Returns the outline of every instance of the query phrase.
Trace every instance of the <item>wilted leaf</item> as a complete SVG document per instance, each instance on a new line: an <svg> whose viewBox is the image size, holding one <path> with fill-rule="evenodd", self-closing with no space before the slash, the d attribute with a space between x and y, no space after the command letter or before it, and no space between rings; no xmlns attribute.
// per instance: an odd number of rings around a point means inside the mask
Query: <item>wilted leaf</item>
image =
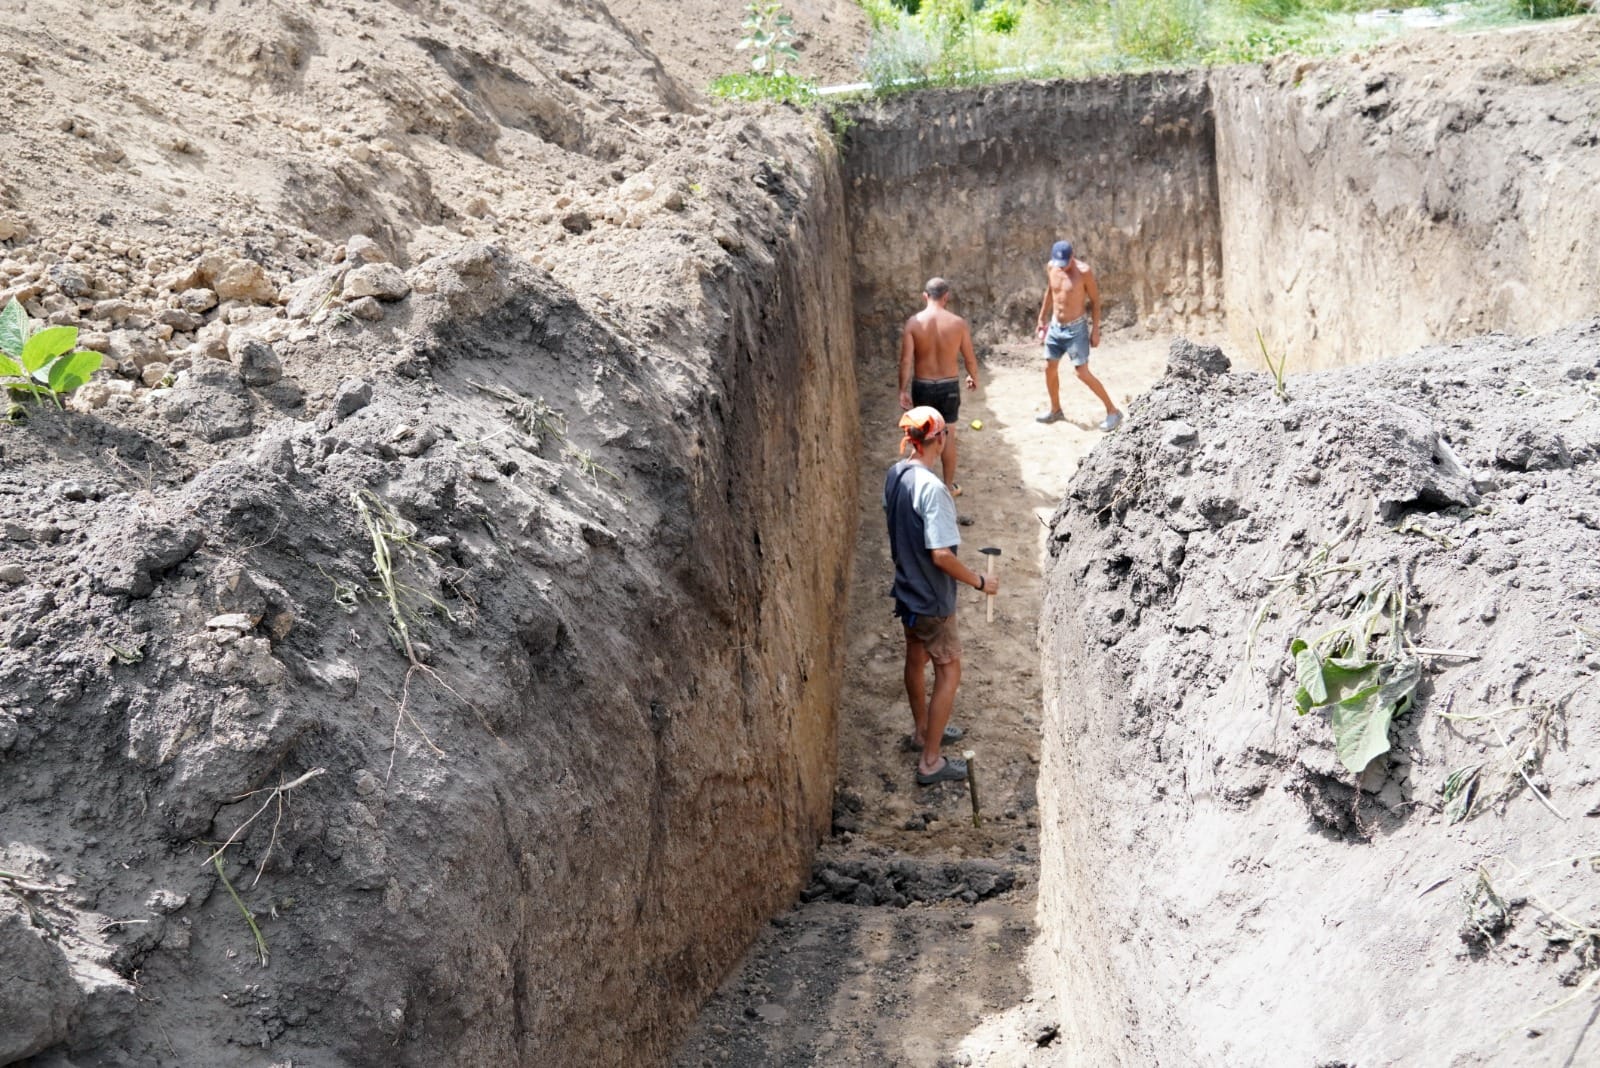
<svg viewBox="0 0 1600 1068"><path fill-rule="evenodd" d="M1375 673L1376 685L1365 685L1334 703L1331 708L1330 721L1334 734L1336 751L1345 767L1354 774L1362 774L1371 760L1389 751L1388 730L1391 720L1410 702L1421 673L1421 663L1415 659L1366 665ZM1368 670L1358 673L1365 677Z"/></svg>
<svg viewBox="0 0 1600 1068"><path fill-rule="evenodd" d="M1305 693L1311 705L1319 705L1328 702L1328 692L1322 669L1322 662L1313 649L1298 640L1294 644L1299 647L1294 651L1296 679L1300 689Z"/></svg>

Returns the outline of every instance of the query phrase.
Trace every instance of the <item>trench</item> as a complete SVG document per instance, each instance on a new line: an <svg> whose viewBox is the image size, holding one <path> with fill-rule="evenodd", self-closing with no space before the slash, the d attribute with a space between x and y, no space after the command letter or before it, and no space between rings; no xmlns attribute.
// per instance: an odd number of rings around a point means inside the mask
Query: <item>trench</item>
<svg viewBox="0 0 1600 1068"><path fill-rule="evenodd" d="M1178 335L1223 345L1237 366L1256 367L1259 348L1290 355L1292 373L1362 364L1490 330L1538 332L1600 310L1600 244L1580 191L1595 171L1589 142L1551 119L1508 137L1504 118L1520 107L1514 78L1499 103L1484 105L1483 72L1441 92L1436 82L1333 63L1290 71L1254 69L924 92L848 112L842 139L856 351L861 459L856 543L839 711L839 774L832 825L797 905L776 918L714 995L672 1059L673 1065L1032 1064L1079 1056L1115 1057L1134 1022L1108 954L1091 928L1100 902L1079 858L1116 849L1081 819L1062 767L1080 759L1059 726L1074 698L1052 690L1065 668L1036 643L1041 604L1052 581L1043 536L1076 465L1098 442L1096 402L1064 377L1068 424L1041 428L1029 418L1043 401L1030 331L1045 250L1055 237L1072 237L1099 275L1109 334L1094 363L1119 403L1133 402L1162 376L1167 338ZM895 456L893 388L899 323L916 307L923 278L946 276L978 340L985 387L962 411L985 429L962 431L963 543L1002 547L1007 589L993 625L964 600L965 672L954 720L967 726L985 801L983 826L973 828L964 786L914 787L901 743L909 724L899 677L900 646L885 595L889 570L878 505L880 473ZM1514 164L1533 144L1542 152L1538 168Z"/></svg>

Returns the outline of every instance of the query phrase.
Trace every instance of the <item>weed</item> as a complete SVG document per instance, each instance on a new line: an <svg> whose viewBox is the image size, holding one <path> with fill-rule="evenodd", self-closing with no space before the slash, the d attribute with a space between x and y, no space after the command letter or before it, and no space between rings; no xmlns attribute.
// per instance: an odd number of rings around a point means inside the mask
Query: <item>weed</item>
<svg viewBox="0 0 1600 1068"><path fill-rule="evenodd" d="M714 95L729 99L747 101L769 100L804 107L814 103L817 98L815 83L786 72L774 74L737 73L720 76L711 83L709 91Z"/></svg>
<svg viewBox="0 0 1600 1068"><path fill-rule="evenodd" d="M1504 705L1485 713L1459 714L1448 711L1440 713L1442 719L1459 724L1483 723L1489 726L1501 748L1487 768L1491 782L1487 789L1479 787L1486 765L1480 764L1458 770L1447 777L1443 789L1451 822L1469 819L1487 807L1503 807L1523 784L1545 808L1562 820L1568 819L1534 783L1531 776L1539 770L1552 739L1565 740L1556 717L1556 706L1548 704ZM1519 711L1533 713L1525 736L1517 747L1512 744L1521 728L1513 726L1509 734L1501 728L1500 718Z"/></svg>
<svg viewBox="0 0 1600 1068"><path fill-rule="evenodd" d="M552 438L565 439L566 420L563 414L552 406L541 396L531 400L503 386L469 382L473 387L505 402L508 406L506 413L530 440L526 446L530 452L539 453L546 439Z"/></svg>
<svg viewBox="0 0 1600 1068"><path fill-rule="evenodd" d="M222 855L219 850L211 859L219 878L243 916L254 938L259 961L264 968L268 964L270 956L268 946L252 912L244 903L224 872Z"/></svg>
<svg viewBox="0 0 1600 1068"><path fill-rule="evenodd" d="M749 50L751 54L749 69L753 75L779 77L787 73L787 63L797 63L800 57L793 44L796 34L791 16L784 12L781 0L755 0L745 6L746 16L740 27L746 32L735 46L737 50Z"/></svg>
<svg viewBox="0 0 1600 1068"><path fill-rule="evenodd" d="M569 445L565 454L577 462L581 474L594 485L598 486L599 475L605 475L618 484L622 482L621 475L599 463L590 451L577 448Z"/></svg>
<svg viewBox="0 0 1600 1068"><path fill-rule="evenodd" d="M1263 359L1274 380L1274 395L1281 401L1285 402L1289 400L1284 383L1284 378L1287 361L1287 351L1275 360L1270 354L1261 331L1257 328L1256 335Z"/></svg>
<svg viewBox="0 0 1600 1068"><path fill-rule="evenodd" d="M82 386L102 365L104 358L101 353L76 349L78 331L77 327L55 326L32 331L26 312L14 297L0 312L0 386L31 394L37 401L47 397L60 406L62 397Z"/></svg>
<svg viewBox="0 0 1600 1068"><path fill-rule="evenodd" d="M1361 775L1369 763L1389 750L1388 729L1392 720L1410 708L1422 670L1422 661L1405 648L1404 633L1408 611L1405 593L1395 582L1381 581L1363 591L1348 615L1326 632L1309 640L1299 636L1292 641L1289 651L1294 660L1297 687L1294 698L1298 713L1304 716L1314 708L1328 709L1337 755L1352 774Z"/></svg>
<svg viewBox="0 0 1600 1068"><path fill-rule="evenodd" d="M413 664L418 664L410 627L421 620L421 606L429 605L453 622L454 617L447 606L430 594L403 582L397 575L397 565L431 554L430 550L415 539L416 528L393 512L382 499L370 491L362 490L352 492L352 499L372 544L372 562L382 595L390 612L392 636Z"/></svg>
<svg viewBox="0 0 1600 1068"><path fill-rule="evenodd" d="M1201 50L1205 7L1197 0L1111 0L1110 21L1114 43L1123 55L1137 61L1156 63L1168 63L1193 56Z"/></svg>
<svg viewBox="0 0 1600 1068"><path fill-rule="evenodd" d="M1538 20L1568 17L1589 13L1590 7L1588 0L1506 0L1508 7L1514 15L1531 20Z"/></svg>

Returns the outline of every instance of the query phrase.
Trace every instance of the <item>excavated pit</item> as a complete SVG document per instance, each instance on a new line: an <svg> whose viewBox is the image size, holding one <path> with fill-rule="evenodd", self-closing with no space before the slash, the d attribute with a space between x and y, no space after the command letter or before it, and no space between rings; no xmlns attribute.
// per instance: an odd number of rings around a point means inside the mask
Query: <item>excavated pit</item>
<svg viewBox="0 0 1600 1068"><path fill-rule="evenodd" d="M985 863L810 867L832 811L835 725L858 470L857 389L890 389L897 327L927 275L946 275L986 345L1027 333L1049 240L1069 234L1099 271L1112 325L1132 331L1226 331L1236 356L1254 351L1256 331L1297 370L1355 364L1490 330L1533 332L1593 315L1600 300L1593 25L1573 32L1436 45L1450 62L1407 69L1404 52L1251 70L922 93L852 113L841 161L790 117L723 128L703 152L732 162L705 180L739 205L695 220L704 244L645 230L644 251L563 283L529 259L486 244L458 248L413 268L411 305L363 343L285 345L284 373L311 386L311 400L202 369L140 419L114 425L78 412L47 414L5 438L7 540L29 552L26 578L7 587L0 771L9 895L0 895L0 945L41 979L5 988L3 1064L648 1063L660 1060L766 918L803 893L879 903L1004 893L1008 872ZM1160 1017L1182 984L1135 1003L1132 989L1171 960L1123 953L1095 925L1164 877L1146 854L1125 883L1109 879L1139 836L1110 817L1149 804L1140 751L1118 755L1134 716L1111 680L1129 666L1098 637L1108 621L1124 641L1163 588L1114 583L1152 563L1132 555L1103 577L1104 619L1058 611L1046 632L1041 924L1055 963L1035 980L1074 1008L1054 1049L1129 1063L1184 1059L1184 1022ZM451 601L415 657L457 693L398 655L381 600L347 598L369 581L371 545L350 495L373 488L433 543L410 576ZM439 150L492 155L485 131L519 125L609 163L623 152L612 131L567 129L520 98L510 74L490 85L512 115L442 111L412 123ZM299 781L285 818L238 840L227 868L268 932L273 968L255 967L239 910L205 856L246 824L260 791ZM611 272L665 262L689 280L660 298L690 304L692 321L619 325L611 315ZM1591 462L1596 443L1586 423L1489 450L1520 481ZM1120 507L1143 499L1117 490L1168 458L1151 427L1102 449L1091 476ZM326 171L314 160L285 162L284 194L316 229L348 227L355 199L294 177ZM1072 510L1054 524L1058 604L1106 557L1071 557ZM1107 724L1086 738L1071 730L1061 689L1097 681ZM538 442L538 412L492 399L496 385L561 409L567 453ZM1205 523L1242 517L1241 510L1197 486L1192 501ZM1496 341L1492 388L1517 389L1512 342ZM367 392L352 408L339 397L355 351ZM407 220L377 214L361 226L399 242ZM1077 801L1107 790L1107 819L1088 824ZM1397 502L1402 514L1450 504L1440 490ZM1586 383L1587 355L1560 364L1560 382ZM1242 761L1238 800L1267 790ZM1182 423L1182 392L1169 382L1162 411ZM576 207L560 223L575 235L596 223ZM1165 913L1151 908L1143 937L1160 941ZM1225 408L1195 436L1228 436ZM1582 326L1552 344L1589 352ZM395 195L434 201L422 179ZM1588 534L1549 551L1590 552ZM1225 1045L1200 1057L1245 1063ZM652 106L683 106L670 84ZM1269 769L1294 758L1257 747ZM530 440L507 452L507 425Z"/></svg>

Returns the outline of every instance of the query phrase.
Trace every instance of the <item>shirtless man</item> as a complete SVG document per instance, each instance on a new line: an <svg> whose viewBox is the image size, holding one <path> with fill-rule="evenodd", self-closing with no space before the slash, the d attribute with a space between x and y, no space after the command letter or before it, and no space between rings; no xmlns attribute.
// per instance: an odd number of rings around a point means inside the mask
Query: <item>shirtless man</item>
<svg viewBox="0 0 1600 1068"><path fill-rule="evenodd" d="M926 308L907 320L903 330L899 371L899 399L902 411L918 406L929 406L939 410L947 430L941 461L941 474L952 496L960 496L962 491L955 480L957 461L956 425L961 398L957 363L958 355L966 368L965 386L971 391L978 387L976 358L968 325L964 319L947 310L950 293L949 282L937 277L929 280L924 289Z"/></svg>
<svg viewBox="0 0 1600 1068"><path fill-rule="evenodd" d="M1100 343L1101 304L1096 281L1090 266L1074 257L1073 245L1068 241L1057 241L1052 248L1048 265L1046 285L1037 322L1036 337L1045 344L1045 375L1051 409L1035 417L1039 423L1052 423L1065 418L1060 404L1058 370L1060 357L1069 352L1077 376L1104 404L1107 414L1099 429L1110 432L1120 424L1122 416L1104 387L1088 368L1090 349Z"/></svg>

